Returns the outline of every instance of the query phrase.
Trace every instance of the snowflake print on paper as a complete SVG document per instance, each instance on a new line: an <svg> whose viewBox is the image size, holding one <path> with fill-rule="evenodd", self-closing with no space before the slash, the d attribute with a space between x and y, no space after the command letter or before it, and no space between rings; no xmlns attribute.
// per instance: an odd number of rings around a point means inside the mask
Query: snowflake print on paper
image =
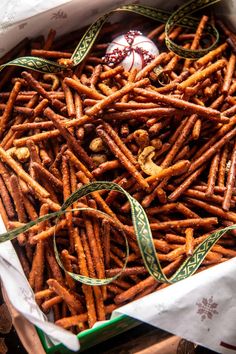
<svg viewBox="0 0 236 354"><path fill-rule="evenodd" d="M62 10L58 10L57 12L52 14L51 19L52 20L56 20L65 19L67 18L67 14L63 11Z"/></svg>
<svg viewBox="0 0 236 354"><path fill-rule="evenodd" d="M29 304L30 308L30 311L31 313L35 311L34 310L35 306L33 300L34 302L34 299L32 293L26 289L22 287L20 287L20 291L25 302Z"/></svg>
<svg viewBox="0 0 236 354"><path fill-rule="evenodd" d="M213 296L209 297L211 298L202 298L202 300L201 302L197 302L196 304L198 308L197 313L198 314L201 316L201 321L203 321L206 319L212 319L214 315L218 314L218 312L216 309L218 305L218 304L213 301Z"/></svg>

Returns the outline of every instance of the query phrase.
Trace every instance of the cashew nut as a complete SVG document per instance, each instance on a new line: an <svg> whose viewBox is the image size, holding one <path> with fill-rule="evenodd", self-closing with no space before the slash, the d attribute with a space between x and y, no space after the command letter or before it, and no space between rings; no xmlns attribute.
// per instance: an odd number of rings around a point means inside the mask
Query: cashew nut
<svg viewBox="0 0 236 354"><path fill-rule="evenodd" d="M43 77L45 81L52 81L52 85L51 90L54 91L59 87L60 82L58 77L54 74L44 74Z"/></svg>
<svg viewBox="0 0 236 354"><path fill-rule="evenodd" d="M159 173L159 172L163 169L152 161L152 160L155 155L155 148L152 146L147 146L149 147L145 147L143 151L141 153L138 158L138 161L143 172L144 172L148 175L155 175Z"/></svg>
<svg viewBox="0 0 236 354"><path fill-rule="evenodd" d="M100 152L105 150L105 148L102 140L99 136L98 138L93 139L90 144L89 146L90 150L92 150L94 152Z"/></svg>
<svg viewBox="0 0 236 354"><path fill-rule="evenodd" d="M142 129L141 129L134 131L134 137L136 142L139 146L141 151L146 147L149 145L149 136L147 131Z"/></svg>
<svg viewBox="0 0 236 354"><path fill-rule="evenodd" d="M93 161L94 161L95 165L98 166L103 163L107 161L107 156L104 154L94 154L91 156Z"/></svg>

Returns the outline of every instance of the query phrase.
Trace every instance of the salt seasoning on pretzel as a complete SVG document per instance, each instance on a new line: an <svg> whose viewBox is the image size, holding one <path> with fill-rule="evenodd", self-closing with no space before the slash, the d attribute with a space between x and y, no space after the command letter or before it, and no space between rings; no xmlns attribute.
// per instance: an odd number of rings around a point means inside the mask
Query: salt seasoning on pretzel
<svg viewBox="0 0 236 354"><path fill-rule="evenodd" d="M227 211L230 209L230 203L233 191L233 188L235 184L236 163L236 145L235 143L232 151L230 168L229 170L226 185L226 189L224 195L224 200L222 206L223 209Z"/></svg>

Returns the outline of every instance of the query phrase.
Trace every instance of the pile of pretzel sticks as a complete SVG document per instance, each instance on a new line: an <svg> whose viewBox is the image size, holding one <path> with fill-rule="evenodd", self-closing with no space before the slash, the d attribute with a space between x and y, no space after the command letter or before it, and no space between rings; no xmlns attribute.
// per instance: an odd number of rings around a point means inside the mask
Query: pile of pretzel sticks
<svg viewBox="0 0 236 354"><path fill-rule="evenodd" d="M236 223L236 193L235 180L236 158L236 116L235 35L220 21L215 22L222 34L218 47L197 61L182 59L164 47L164 26L135 19L131 26L142 31L160 47L164 48L160 55L138 72L134 69L126 73L121 65L110 69L102 60L109 42L118 32L120 24L106 25L87 58L75 70L70 67L70 57L75 44L81 38L81 30L54 41L55 32L51 30L45 41L40 37L30 41L26 39L2 58L1 63L28 53L64 63L69 68L60 74L42 74L9 67L1 75L0 111L2 115L0 121L0 211L7 229L13 229L50 212L59 210L64 201L81 186L90 182L106 180L116 182L141 203L148 216L158 257L167 276L172 275L187 257L191 256L195 248L214 231ZM140 254L130 216L130 206L125 197L115 191L96 192L75 202L72 208L89 207L94 211L74 211L61 218L56 227L56 241L63 264L68 271L95 278L113 277L121 271L125 257L125 243L121 232L126 234L130 249L127 267L119 278L105 286L89 286L77 282L61 269L56 260L52 242L55 229L55 220L48 221L37 225L24 234L19 235L13 243L29 282L35 293L35 299L45 313L52 311L57 324L76 333L93 326L96 321L106 319L115 308L167 286L159 283L147 272ZM236 233L232 230L222 237L206 256L199 271L228 260L236 255ZM203 16L195 33L177 26L171 33L171 38L186 48L195 49L208 45L210 40L204 31L208 18ZM161 65L168 80L165 84L155 72L155 68ZM98 209L112 217L112 221L97 214Z"/></svg>

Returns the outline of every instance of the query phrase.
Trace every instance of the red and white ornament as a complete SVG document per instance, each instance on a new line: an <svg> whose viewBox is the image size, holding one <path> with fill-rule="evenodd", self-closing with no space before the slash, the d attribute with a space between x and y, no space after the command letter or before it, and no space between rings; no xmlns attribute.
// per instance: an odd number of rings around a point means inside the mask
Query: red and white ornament
<svg viewBox="0 0 236 354"><path fill-rule="evenodd" d="M142 35L142 33L138 31L131 30L125 34L119 36L112 41L108 47L105 55L103 59L106 64L112 67L118 65L122 65L126 71L129 71L133 68L137 68L139 70L143 68L159 54L159 51L155 44L148 38Z"/></svg>

